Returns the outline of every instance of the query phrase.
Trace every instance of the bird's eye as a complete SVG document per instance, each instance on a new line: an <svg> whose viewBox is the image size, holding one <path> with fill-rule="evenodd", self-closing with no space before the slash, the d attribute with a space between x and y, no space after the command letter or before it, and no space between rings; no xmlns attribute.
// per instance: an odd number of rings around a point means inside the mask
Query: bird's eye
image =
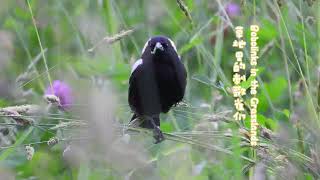
<svg viewBox="0 0 320 180"><path fill-rule="evenodd" d="M149 45L152 50L155 46L155 43L150 43Z"/></svg>
<svg viewBox="0 0 320 180"><path fill-rule="evenodd" d="M168 43L164 43L162 44L164 48L166 48L170 45Z"/></svg>

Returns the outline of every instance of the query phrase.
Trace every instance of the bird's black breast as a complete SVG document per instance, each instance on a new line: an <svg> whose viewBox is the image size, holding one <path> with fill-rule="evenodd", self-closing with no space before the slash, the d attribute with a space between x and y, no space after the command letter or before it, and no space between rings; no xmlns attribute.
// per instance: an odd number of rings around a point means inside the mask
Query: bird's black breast
<svg viewBox="0 0 320 180"><path fill-rule="evenodd" d="M129 103L132 110L136 113L140 115L153 115L158 114L161 112L165 113L169 111L172 106L182 100L184 94L186 83L186 72L183 65L180 60L175 61L163 59L156 59L150 60L144 61L132 74L130 78L129 87Z"/></svg>
<svg viewBox="0 0 320 180"><path fill-rule="evenodd" d="M156 68L156 80L158 84L159 93L161 105L161 112L165 112L164 113L168 112L171 107L177 103L181 101L184 95L184 89L185 83L180 80L182 79L179 79L179 73L184 73L180 71L182 70L176 69L179 68L172 64L171 64L162 63L154 65L158 68Z"/></svg>

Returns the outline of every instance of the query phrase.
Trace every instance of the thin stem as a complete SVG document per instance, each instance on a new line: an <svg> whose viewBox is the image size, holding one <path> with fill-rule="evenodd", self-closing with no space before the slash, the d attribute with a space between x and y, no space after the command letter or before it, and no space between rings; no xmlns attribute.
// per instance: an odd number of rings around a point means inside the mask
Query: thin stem
<svg viewBox="0 0 320 180"><path fill-rule="evenodd" d="M31 16L32 20L36 33L39 45L41 50L41 55L42 53L44 63L46 70L48 78L51 88L52 88L52 83L51 78L48 67L46 57L44 53L45 53L44 49L41 42L38 30L36 25L36 21L35 21L33 13L29 0L27 0L27 2Z"/></svg>
<svg viewBox="0 0 320 180"><path fill-rule="evenodd" d="M309 101L310 105L311 108L312 106L312 114L313 118L316 122L319 128L320 126L320 122L318 118L318 117L313 101L310 90L307 83L306 84L306 79L304 75L301 67L300 64L299 60L295 51L294 48L291 36L288 29L285 19L284 19L281 11L277 3L275 1L277 11L278 11L280 18L285 30L286 34L288 38L289 44L295 60L298 66L299 73L302 79L303 84L305 88L307 95L307 100Z"/></svg>

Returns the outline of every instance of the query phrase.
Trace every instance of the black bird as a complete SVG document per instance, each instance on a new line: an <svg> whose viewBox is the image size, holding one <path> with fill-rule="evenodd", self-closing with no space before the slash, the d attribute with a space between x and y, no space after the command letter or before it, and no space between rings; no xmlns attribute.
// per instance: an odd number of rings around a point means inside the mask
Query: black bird
<svg viewBox="0 0 320 180"><path fill-rule="evenodd" d="M149 39L146 43L142 51L141 59L140 59L133 65L129 82L129 86L128 99L130 107L134 114L131 120L131 124L134 121L138 121L140 127L151 129L154 129L154 137L157 143L161 142L164 138L160 128L160 121L159 117L160 113L167 113L171 107L175 105L183 99L185 91L187 74L184 66L177 52L175 45L172 40L164 36L156 36Z"/></svg>

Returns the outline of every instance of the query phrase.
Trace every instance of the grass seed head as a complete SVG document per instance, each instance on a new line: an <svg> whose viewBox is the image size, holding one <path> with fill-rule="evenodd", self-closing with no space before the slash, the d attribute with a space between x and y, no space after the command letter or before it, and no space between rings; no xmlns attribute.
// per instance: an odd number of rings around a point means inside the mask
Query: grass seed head
<svg viewBox="0 0 320 180"><path fill-rule="evenodd" d="M49 147L50 146L53 146L57 144L58 142L59 144L59 139L57 137L53 137L49 139L47 143Z"/></svg>
<svg viewBox="0 0 320 180"><path fill-rule="evenodd" d="M34 149L32 146L28 145L26 146L25 147L25 148L27 160L32 160L32 159L34 155L35 150Z"/></svg>

